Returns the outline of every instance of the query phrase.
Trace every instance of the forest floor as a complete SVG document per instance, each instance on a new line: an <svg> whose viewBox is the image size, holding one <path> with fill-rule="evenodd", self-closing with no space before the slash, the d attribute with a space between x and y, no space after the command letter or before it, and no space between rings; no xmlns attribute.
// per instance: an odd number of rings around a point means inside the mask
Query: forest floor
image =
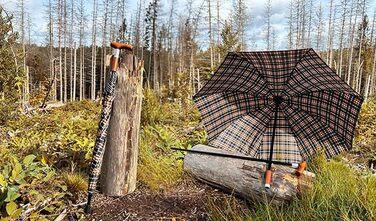
<svg viewBox="0 0 376 221"><path fill-rule="evenodd" d="M1 115L3 123L0 127L0 221L8 221L17 219L39 220L54 220L64 213L66 220L192 220L330 220L334 217L338 220L376 220L376 177L366 164L376 158L376 100L371 100L363 105L354 140L354 150L349 153L337 156L329 162L319 156L310 164L308 169L317 175L312 189L286 207L277 207L261 202L254 202L250 205L241 200L196 181L183 171L183 153L171 151L171 147L191 148L194 144L206 142L207 136L200 123L198 110L189 102L176 102L162 101L151 91L145 91L142 113L142 128L140 132L139 163L137 176L138 180L136 192L123 197L106 197L98 193L94 197L92 204L92 214L88 216L83 213L83 209L75 209L73 205L85 202L87 190L87 170L91 159L101 105L91 101L74 102L41 113L36 110L27 114Z"/></svg>
<svg viewBox="0 0 376 221"><path fill-rule="evenodd" d="M152 192L146 188L140 187L135 192L123 197L106 197L98 194L93 202L92 213L88 218L90 220L104 220L102 221L128 220L206 220L210 219L207 209L207 202L209 198L221 199L226 197L226 195L206 185L198 183L186 183L164 193L158 193Z"/></svg>

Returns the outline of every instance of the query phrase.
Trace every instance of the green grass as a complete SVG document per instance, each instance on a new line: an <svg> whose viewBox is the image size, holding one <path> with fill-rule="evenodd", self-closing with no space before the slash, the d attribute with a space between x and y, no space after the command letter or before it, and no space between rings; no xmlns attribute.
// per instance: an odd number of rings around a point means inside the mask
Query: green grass
<svg viewBox="0 0 376 221"><path fill-rule="evenodd" d="M209 198L207 209L213 220L302 220L376 220L376 176L372 175L364 175L350 168L338 156L330 161L325 161L322 155L315 159L311 165L310 170L316 173L316 177L312 188L306 192L299 198L294 199L290 205L277 207L266 203L252 202L250 207L246 205L243 201L239 200L234 197L230 197L221 202L217 202ZM364 162L368 159L376 159L376 120L376 99L371 99L363 104L355 134L354 145L355 152L361 152L362 156L359 162Z"/></svg>
<svg viewBox="0 0 376 221"><path fill-rule="evenodd" d="M277 220L376 220L376 177L371 175L367 176L361 176L342 162L333 160L329 162L320 159L315 161L314 171L317 175L312 188L306 192L299 198L294 199L291 204L279 207L271 205L267 203L255 203L249 208L242 202L233 198L228 199L225 204L214 204L209 201L208 206L208 211L214 220L268 220L272 221Z"/></svg>

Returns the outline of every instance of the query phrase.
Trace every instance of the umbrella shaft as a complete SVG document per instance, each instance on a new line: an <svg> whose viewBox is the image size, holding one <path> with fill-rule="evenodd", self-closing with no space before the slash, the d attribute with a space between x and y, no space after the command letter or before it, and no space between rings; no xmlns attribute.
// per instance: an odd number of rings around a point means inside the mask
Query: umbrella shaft
<svg viewBox="0 0 376 221"><path fill-rule="evenodd" d="M223 153L213 152L202 151L185 149L177 148L172 147L171 149L173 150L190 152L193 153L203 154L221 157L233 158L238 159L253 161L260 162L269 163L269 160L254 158L247 156L235 155ZM272 161L273 164L275 164L289 166L296 167L296 165L292 164L292 163L276 161Z"/></svg>
<svg viewBox="0 0 376 221"><path fill-rule="evenodd" d="M277 101L276 103L276 107L274 117L274 121L272 133L272 137L271 144L270 148L269 157L267 168L267 170L271 170L272 161L273 155L273 150L275 138L275 133L276 129L277 119L279 103Z"/></svg>

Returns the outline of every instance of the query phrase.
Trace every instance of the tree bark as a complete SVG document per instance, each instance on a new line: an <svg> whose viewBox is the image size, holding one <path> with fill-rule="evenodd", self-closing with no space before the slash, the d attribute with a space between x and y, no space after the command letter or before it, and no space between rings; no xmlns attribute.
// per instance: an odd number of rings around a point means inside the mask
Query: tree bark
<svg viewBox="0 0 376 221"><path fill-rule="evenodd" d="M315 175L313 173L306 171L299 178L295 174L295 169L286 166L272 165L273 174L271 188L265 190L263 177L266 170L266 164L257 162L201 154L193 153L187 153L184 160L184 170L191 174L197 179L230 193L234 193L248 200L255 201L260 201L267 199L271 204L280 205L289 202L305 190L311 186L312 180ZM192 149L202 151L206 151L226 153L226 151L203 145L197 145Z"/></svg>
<svg viewBox="0 0 376 221"><path fill-rule="evenodd" d="M142 77L143 63L138 61L133 55L127 54L123 60L127 64L122 64L118 74L118 82L115 90L116 96L113 105L112 115L110 121L110 125L108 131L108 136L103 161L101 183L101 189L105 195L116 196L120 196L134 191L136 187L137 164L139 137L141 111L142 95Z"/></svg>
<svg viewBox="0 0 376 221"><path fill-rule="evenodd" d="M74 42L74 58L73 75L73 101L77 100L76 99L76 90L77 78L76 80L77 76L77 53L76 42Z"/></svg>

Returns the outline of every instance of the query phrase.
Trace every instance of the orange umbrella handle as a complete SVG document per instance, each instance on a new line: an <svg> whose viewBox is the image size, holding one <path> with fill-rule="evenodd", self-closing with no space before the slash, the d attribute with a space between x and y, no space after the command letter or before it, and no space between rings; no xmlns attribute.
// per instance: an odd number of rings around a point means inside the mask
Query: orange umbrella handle
<svg viewBox="0 0 376 221"><path fill-rule="evenodd" d="M110 44L112 48L117 49L124 49L132 51L133 50L133 46L125 43L115 42L111 42L111 44Z"/></svg>
<svg viewBox="0 0 376 221"><path fill-rule="evenodd" d="M117 42L112 42L111 45L112 48L114 48L112 57L111 58L111 62L110 67L111 65L111 71L117 71L117 70L119 66L119 62L120 50L123 49L129 50L131 51L133 50L133 46L128 44Z"/></svg>

